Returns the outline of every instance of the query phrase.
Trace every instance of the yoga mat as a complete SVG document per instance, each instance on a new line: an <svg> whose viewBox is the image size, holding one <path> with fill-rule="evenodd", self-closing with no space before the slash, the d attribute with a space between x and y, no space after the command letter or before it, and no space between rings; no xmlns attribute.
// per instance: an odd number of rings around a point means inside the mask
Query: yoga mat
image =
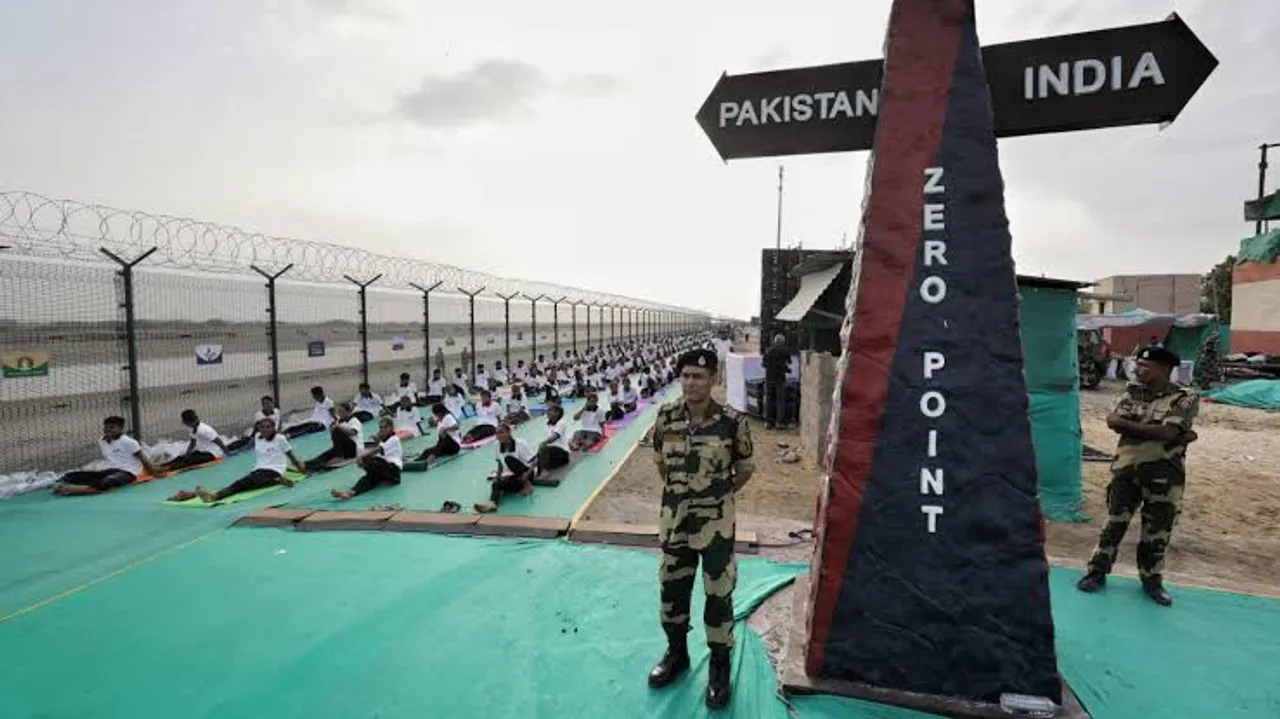
<svg viewBox="0 0 1280 719"><path fill-rule="evenodd" d="M205 509L230 504L235 504L256 498L280 489L285 489L284 485L276 485L240 493L216 502L208 503L198 497L181 501L165 500L164 504L177 507ZM310 476L300 474L295 470L291 469L285 472L285 477L295 480L295 485L306 480Z"/></svg>
<svg viewBox="0 0 1280 719"><path fill-rule="evenodd" d="M470 450L485 446L497 441L496 435L491 435L485 438L472 442L463 442L461 446L463 450Z"/></svg>

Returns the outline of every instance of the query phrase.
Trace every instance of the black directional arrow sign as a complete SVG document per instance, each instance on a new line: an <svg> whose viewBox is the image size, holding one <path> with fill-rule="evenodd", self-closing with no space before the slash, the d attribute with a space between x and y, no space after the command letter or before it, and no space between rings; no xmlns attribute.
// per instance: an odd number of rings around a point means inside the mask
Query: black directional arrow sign
<svg viewBox="0 0 1280 719"><path fill-rule="evenodd" d="M1002 137L1168 122L1174 119L1219 63L1176 13L1161 22L988 46L982 52L991 94L997 136ZM872 147L884 61L872 60L722 77L695 117L723 159L866 150Z"/></svg>

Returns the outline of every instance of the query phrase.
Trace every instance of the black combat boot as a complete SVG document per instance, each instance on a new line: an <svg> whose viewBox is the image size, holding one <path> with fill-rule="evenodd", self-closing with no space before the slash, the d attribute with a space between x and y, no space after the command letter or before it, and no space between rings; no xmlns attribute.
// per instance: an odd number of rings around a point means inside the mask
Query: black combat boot
<svg viewBox="0 0 1280 719"><path fill-rule="evenodd" d="M731 649L714 649L711 653L709 671L709 679L706 692L705 701L707 707L713 710L723 709L729 704L731 697Z"/></svg>
<svg viewBox="0 0 1280 719"><path fill-rule="evenodd" d="M1107 577L1105 573L1094 570L1090 570L1077 582L1077 588L1081 591L1088 593L1093 593L1098 591L1105 586Z"/></svg>
<svg viewBox="0 0 1280 719"><path fill-rule="evenodd" d="M1142 585L1144 593L1155 602L1162 606L1170 606L1173 602L1172 596L1163 588L1161 578L1157 577L1142 579Z"/></svg>
<svg viewBox="0 0 1280 719"><path fill-rule="evenodd" d="M684 672L689 669L690 664L685 633L668 632L668 647L661 660L654 666L649 675L648 682L651 688L662 688L670 684Z"/></svg>

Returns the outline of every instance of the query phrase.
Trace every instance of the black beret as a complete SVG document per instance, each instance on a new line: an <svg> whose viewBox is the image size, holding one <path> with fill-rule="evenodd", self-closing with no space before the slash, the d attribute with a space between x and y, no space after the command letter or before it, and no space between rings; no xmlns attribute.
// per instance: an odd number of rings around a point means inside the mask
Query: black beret
<svg viewBox="0 0 1280 719"><path fill-rule="evenodd" d="M1137 360L1145 360L1164 365L1171 368L1176 368L1181 364L1181 360L1178 354L1165 348L1157 346L1149 346L1141 349L1137 355Z"/></svg>
<svg viewBox="0 0 1280 719"><path fill-rule="evenodd" d="M703 348L697 348L683 353L678 357L675 370L679 373L686 365L696 367L704 368L711 372L716 372L718 364L718 358L715 352L709 349Z"/></svg>

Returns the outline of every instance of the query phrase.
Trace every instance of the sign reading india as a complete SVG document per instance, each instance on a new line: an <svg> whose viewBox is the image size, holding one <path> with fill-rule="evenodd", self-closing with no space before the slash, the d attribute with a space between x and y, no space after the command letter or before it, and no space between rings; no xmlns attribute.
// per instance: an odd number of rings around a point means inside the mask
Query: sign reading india
<svg viewBox="0 0 1280 719"><path fill-rule="evenodd" d="M50 358L48 352L37 350L26 351L8 352L0 354L0 362L3 378L19 378L44 377L48 375Z"/></svg>

